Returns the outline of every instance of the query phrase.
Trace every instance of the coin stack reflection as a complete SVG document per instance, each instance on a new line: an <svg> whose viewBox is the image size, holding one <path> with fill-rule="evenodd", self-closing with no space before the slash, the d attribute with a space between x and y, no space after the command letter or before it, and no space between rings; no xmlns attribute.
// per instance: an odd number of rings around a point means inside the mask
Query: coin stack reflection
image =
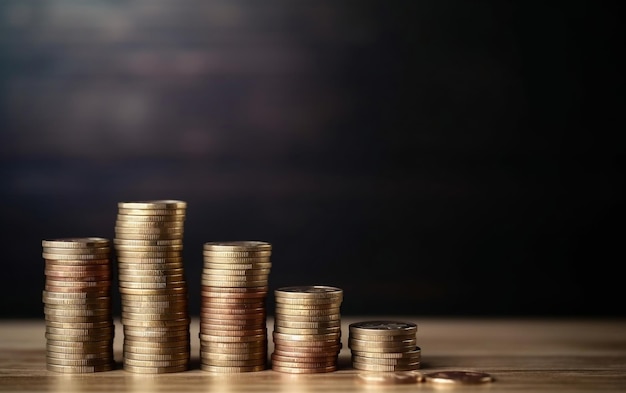
<svg viewBox="0 0 626 393"><path fill-rule="evenodd" d="M412 371L420 368L420 362L421 350L416 344L417 325L409 322L395 321L364 321L350 324L348 345L351 350L352 364L355 369L367 371L387 372L398 371Z"/></svg>
<svg viewBox="0 0 626 393"><path fill-rule="evenodd" d="M225 373L235 373L259 371L267 369L267 347L266 300L268 289L268 279L270 271L272 247L270 243L259 241L233 241L229 242L206 242L203 247L203 255L204 261L202 277L200 335L200 347L201 369L205 371Z"/></svg>
<svg viewBox="0 0 626 393"><path fill-rule="evenodd" d="M42 295L46 326L46 370L63 373L88 373L112 370L114 366L113 344L114 334L114 326L112 317L110 243L109 239L95 237L42 240L42 244L45 263L45 288Z"/></svg>
<svg viewBox="0 0 626 393"><path fill-rule="evenodd" d="M335 287L314 285L286 287L275 290L275 313L273 337L274 345L274 351L271 356L272 367L274 371L289 373L319 373L335 371L337 367L337 361L341 346L341 329L340 308L343 298L343 290Z"/></svg>
<svg viewBox="0 0 626 393"><path fill-rule="evenodd" d="M183 201L173 200L152 200L154 201L118 202L118 212L115 229L114 245L117 257L118 277L122 311L121 320L124 330L123 363L124 371L149 374L180 372L188 369L190 357L190 318L188 312L188 291L184 271L182 254L184 225L187 204Z"/></svg>

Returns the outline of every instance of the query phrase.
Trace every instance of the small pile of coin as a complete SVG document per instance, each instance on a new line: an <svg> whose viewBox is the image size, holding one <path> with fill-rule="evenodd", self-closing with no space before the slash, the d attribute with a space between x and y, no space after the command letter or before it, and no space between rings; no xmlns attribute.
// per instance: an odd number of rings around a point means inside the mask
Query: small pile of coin
<svg viewBox="0 0 626 393"><path fill-rule="evenodd" d="M421 350L416 344L417 325L411 322L385 321L365 321L350 324L348 345L351 350L353 368L361 370L383 372L416 370L420 368L420 358Z"/></svg>
<svg viewBox="0 0 626 393"><path fill-rule="evenodd" d="M122 305L121 321L124 329L123 364L124 370L137 373L155 374L185 371L189 368L190 352L190 319L188 311L188 291L184 273L182 253L186 202L177 200L152 200L154 201L118 202L118 213L116 222L114 243L117 259L119 288Z"/></svg>
<svg viewBox="0 0 626 393"><path fill-rule="evenodd" d="M339 353L341 349L341 323L340 308L343 298L343 290L339 288L330 286L312 285L314 286L300 286L284 287L274 291L276 303L273 332L274 350L271 357L273 371L298 374L331 372L337 370L337 362Z"/></svg>
<svg viewBox="0 0 626 393"><path fill-rule="evenodd" d="M259 371L267 369L267 348L266 301L268 289L268 281L271 265L272 244L262 241L231 241L227 242L206 242L203 246L203 267L202 278L200 326L200 347L201 369L205 371L224 373L235 373Z"/></svg>
<svg viewBox="0 0 626 393"><path fill-rule="evenodd" d="M45 288L42 295L46 326L46 370L63 373L88 373L112 370L114 366L113 344L114 328L112 313L110 243L109 239L97 237L67 238L43 240L42 244L45 263Z"/></svg>

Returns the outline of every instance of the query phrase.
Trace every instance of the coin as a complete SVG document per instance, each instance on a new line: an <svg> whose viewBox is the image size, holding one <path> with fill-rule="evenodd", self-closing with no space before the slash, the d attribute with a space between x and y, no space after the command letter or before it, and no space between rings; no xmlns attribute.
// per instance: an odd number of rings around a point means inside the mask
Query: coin
<svg viewBox="0 0 626 393"><path fill-rule="evenodd" d="M90 373L106 371L110 371L114 369L114 365L112 361L111 363L94 366L70 366L64 365L46 364L46 369L49 371L60 373L76 374L81 373Z"/></svg>
<svg viewBox="0 0 626 393"><path fill-rule="evenodd" d="M493 382L494 378L489 374L484 372L466 371L441 371L437 372L432 372L424 375L426 381L430 382L446 384L477 384Z"/></svg>
<svg viewBox="0 0 626 393"><path fill-rule="evenodd" d="M358 380L363 383L370 384L388 385L397 384L409 384L423 382L424 378L421 373L413 371L401 371L399 372L362 372L357 374Z"/></svg>
<svg viewBox="0 0 626 393"><path fill-rule="evenodd" d="M151 374L175 373L180 372L187 371L189 367L189 364L178 365L166 367L161 367L139 366L134 366L130 364L124 363L122 368L126 371L134 373Z"/></svg>
<svg viewBox="0 0 626 393"><path fill-rule="evenodd" d="M233 366L215 366L211 365L201 364L201 370L216 373L234 373L253 372L262 371L266 369L266 365L250 366L241 366L237 367Z"/></svg>
<svg viewBox="0 0 626 393"><path fill-rule="evenodd" d="M139 216L169 216L176 215L185 216L186 212L185 208L150 209L124 208L118 208L118 215Z"/></svg>
<svg viewBox="0 0 626 393"><path fill-rule="evenodd" d="M365 321L361 322L357 322L349 324L349 329L350 333L366 335L382 335L413 334L417 332L417 325L411 322L393 321Z"/></svg>
<svg viewBox="0 0 626 393"><path fill-rule="evenodd" d="M284 297L293 298L327 298L331 297L336 298L341 298L343 295L343 290L337 287L316 285L309 286L297 286L283 287L275 290L275 296L278 298Z"/></svg>
<svg viewBox="0 0 626 393"><path fill-rule="evenodd" d="M316 368L295 368L287 366L283 366L272 364L272 370L279 372L289 373L296 374L304 374L321 373L332 372L337 370L337 366L335 365L328 366Z"/></svg>
<svg viewBox="0 0 626 393"><path fill-rule="evenodd" d="M47 248L67 248L71 249L76 248L80 248L87 249L93 247L98 247L107 246L110 244L110 240L106 238L100 237L69 237L71 238L47 239L42 241L42 247Z"/></svg>
<svg viewBox="0 0 626 393"><path fill-rule="evenodd" d="M221 251L247 251L251 250L256 251L268 251L272 249L271 243L263 241L253 241L245 240L243 241L234 241L212 242L206 242L202 245L204 250Z"/></svg>
<svg viewBox="0 0 626 393"><path fill-rule="evenodd" d="M159 210L166 209L185 209L187 206L187 202L182 200L170 199L165 199L161 200L153 200L131 201L126 201L118 202L117 209L155 209Z"/></svg>

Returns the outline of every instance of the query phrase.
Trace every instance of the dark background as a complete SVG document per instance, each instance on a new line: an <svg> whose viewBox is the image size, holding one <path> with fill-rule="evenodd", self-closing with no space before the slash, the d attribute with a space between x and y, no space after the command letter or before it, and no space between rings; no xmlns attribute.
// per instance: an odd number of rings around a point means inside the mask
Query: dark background
<svg viewBox="0 0 626 393"><path fill-rule="evenodd" d="M623 176L618 166L623 157L624 77L618 58L623 52L623 34L618 28L618 10L612 2L408 1L359 1L53 0L0 1L0 176L1 254L0 317L43 317L41 294L44 282L41 239L85 235L113 238L117 201L182 198L188 202L184 252L192 313L198 312L203 242L223 240L264 240L273 243L271 289L289 285L324 284L344 288L343 314L579 316L623 316L623 278L618 272L624 262Z"/></svg>

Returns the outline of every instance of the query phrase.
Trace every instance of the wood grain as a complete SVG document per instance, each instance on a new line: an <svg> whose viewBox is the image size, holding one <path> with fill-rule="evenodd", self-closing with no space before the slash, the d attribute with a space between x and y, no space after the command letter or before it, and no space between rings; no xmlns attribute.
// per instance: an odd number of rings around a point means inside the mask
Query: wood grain
<svg viewBox="0 0 626 393"><path fill-rule="evenodd" d="M198 321L194 320L191 325L192 345L192 369L181 373L161 375L137 375L120 369L93 374L63 375L45 371L45 324L43 320L0 320L0 391L15 392L288 392L334 392L387 391L440 391L442 386L430 383L383 385L362 383L358 370L351 369L347 345L348 323L376 319L392 319L418 323L418 344L422 351L422 373L444 370L467 370L488 372L495 378L495 382L480 386L461 386L454 390L462 391L521 392L626 392L626 320L522 319L461 319L380 316L375 318L343 317L343 349L340 355L340 370L330 373L310 375L290 375L267 370L259 372L228 375L212 374L199 369ZM117 361L121 361L122 330L118 320L116 327L115 351ZM268 332L272 329L273 320L268 317Z"/></svg>

